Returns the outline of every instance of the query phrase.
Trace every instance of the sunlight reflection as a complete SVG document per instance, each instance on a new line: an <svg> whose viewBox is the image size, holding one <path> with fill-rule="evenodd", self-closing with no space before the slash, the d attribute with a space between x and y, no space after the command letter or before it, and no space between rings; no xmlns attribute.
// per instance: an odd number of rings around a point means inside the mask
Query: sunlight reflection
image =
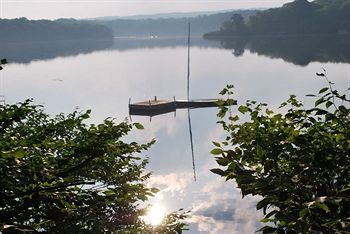
<svg viewBox="0 0 350 234"><path fill-rule="evenodd" d="M164 206L158 203L157 203L150 207L145 217L144 216L144 221L148 224L150 224L154 226L160 225L166 215L166 210Z"/></svg>

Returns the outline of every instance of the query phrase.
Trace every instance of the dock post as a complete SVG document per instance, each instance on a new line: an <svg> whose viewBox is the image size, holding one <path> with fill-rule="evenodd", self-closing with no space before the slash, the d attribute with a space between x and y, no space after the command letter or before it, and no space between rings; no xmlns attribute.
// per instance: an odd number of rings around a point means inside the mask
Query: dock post
<svg viewBox="0 0 350 234"><path fill-rule="evenodd" d="M157 102L157 98L158 97L154 96L154 101Z"/></svg>

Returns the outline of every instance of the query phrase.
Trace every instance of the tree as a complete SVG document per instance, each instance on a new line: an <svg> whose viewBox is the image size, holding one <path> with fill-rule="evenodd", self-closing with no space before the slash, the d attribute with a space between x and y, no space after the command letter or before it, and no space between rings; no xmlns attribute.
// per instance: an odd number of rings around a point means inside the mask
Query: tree
<svg viewBox="0 0 350 234"><path fill-rule="evenodd" d="M1 65L7 64L7 59L0 59L0 72L3 68Z"/></svg>
<svg viewBox="0 0 350 234"><path fill-rule="evenodd" d="M257 209L262 209L265 216L261 221L268 224L259 230L263 233L346 233L350 232L350 114L349 105L350 101L346 96L333 89L333 83L329 82L324 72L316 74L327 79L329 86L321 89L317 95L309 95L317 98L313 108L307 109L292 94L286 102L282 103L281 108L289 107L285 112L275 113L264 104L258 104L254 101L247 101L245 105L239 106L237 110L241 115L231 115L225 120L229 108L222 106L218 116L222 118L219 122L227 134L227 138L222 142L213 142L216 148L211 151L221 168L212 169L213 172L229 180L234 179L241 190L242 196L251 195L259 195L263 198L256 205ZM220 93L232 95L231 87L227 87ZM246 118L243 122L239 123L242 114Z"/></svg>
<svg viewBox="0 0 350 234"><path fill-rule="evenodd" d="M231 19L232 21L232 23L235 29L236 33L242 33L242 34L246 33L246 27L243 16L240 14L234 14Z"/></svg>
<svg viewBox="0 0 350 234"><path fill-rule="evenodd" d="M89 118L90 110L83 113L76 111L67 115L60 114L52 119L46 114L41 106L33 105L29 100L15 105L0 106L0 231L7 233L26 231L31 232L64 233L90 233L147 232L154 229L146 226L140 217L146 211L141 205L158 190L146 187L145 182L151 175L144 170L148 160L138 157L141 152L148 149L153 143L140 144L135 142L127 143L121 139L130 132L133 127L142 128L141 124L131 124L124 122L118 124L112 119L108 119L97 125L88 125L83 122ZM180 233L185 224L177 222L185 217L180 213L174 213L168 216L167 223L160 227L170 233Z"/></svg>
<svg viewBox="0 0 350 234"><path fill-rule="evenodd" d="M223 22L221 26L220 31L228 35L233 34L231 35L236 35L243 34L243 35L247 32L246 27L243 16L240 14L235 13L231 18L231 19L232 20Z"/></svg>
<svg viewBox="0 0 350 234"><path fill-rule="evenodd" d="M8 42L49 41L72 40L79 40L96 39L111 40L113 36L112 30L102 25L91 24L86 21L68 20L29 20L23 17L16 19L0 19L0 34L1 42Z"/></svg>
<svg viewBox="0 0 350 234"><path fill-rule="evenodd" d="M226 23L217 31L205 34L204 37L209 38L215 38L234 36L247 35L251 36L266 35L272 36L277 35L324 34L347 34L350 30L350 25L349 21L350 13L350 0L317 0L313 1L303 0L296 0L285 4L282 7L269 9L261 11L257 11L255 15L250 16L246 24L242 24L242 20L240 17L234 16L233 21ZM236 30L227 31L226 28L235 28Z"/></svg>

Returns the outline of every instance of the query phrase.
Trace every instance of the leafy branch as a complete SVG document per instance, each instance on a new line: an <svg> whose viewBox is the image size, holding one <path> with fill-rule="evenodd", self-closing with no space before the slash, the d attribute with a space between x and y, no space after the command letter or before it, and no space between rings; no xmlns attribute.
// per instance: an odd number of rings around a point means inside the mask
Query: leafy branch
<svg viewBox="0 0 350 234"><path fill-rule="evenodd" d="M247 195L259 195L263 198L257 203L257 209L262 209L265 216L260 222L268 224L258 231L265 233L345 233L350 232L350 222L349 218L350 196L350 142L350 110L344 103L350 103L346 96L333 88L333 83L329 81L324 70L316 76L325 77L329 86L319 90L317 95L308 95L316 98L313 108L306 108L293 94L286 102L282 103L280 108L289 108L283 113L275 113L268 108L267 104L259 104L254 101L248 101L243 105L237 106L237 115L229 117L229 121L223 120L228 111L224 108L220 108L218 116L221 125L227 134L225 141L221 142L213 142L215 147L211 152L215 157L219 167L210 171L223 177L227 180L234 179L241 190L243 197ZM241 116L249 117L245 123L237 123ZM229 93L226 87L222 93Z"/></svg>

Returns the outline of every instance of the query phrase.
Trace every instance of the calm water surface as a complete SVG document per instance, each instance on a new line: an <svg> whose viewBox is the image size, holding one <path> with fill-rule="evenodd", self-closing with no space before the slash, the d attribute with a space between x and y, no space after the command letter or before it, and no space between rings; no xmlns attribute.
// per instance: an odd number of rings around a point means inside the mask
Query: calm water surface
<svg viewBox="0 0 350 234"><path fill-rule="evenodd" d="M156 96L160 99L186 98L187 51L185 38L153 39L117 39L112 42L66 43L47 43L7 45L0 46L1 55L12 61L0 74L0 95L5 95L6 103L13 103L33 97L35 103L44 104L47 111L52 114L73 112L77 107L82 110L92 109L92 122L101 121L107 117L113 117L120 121L128 117L128 107L129 97L133 101L143 101ZM233 181L227 182L208 171L216 166L214 158L208 153L213 147L211 141L223 139L225 134L216 123L216 108L190 110L197 175L197 181L193 181L190 140L189 136L187 110L162 115L153 117L132 116L132 121L144 123L145 130L133 132L129 138L143 143L156 137L157 143L145 154L151 159L148 168L154 175L149 181L150 185L161 188L161 191L151 202L163 204L169 212L181 208L193 210L189 233L253 233L259 226L260 212L255 211L255 203L259 198L247 197L242 200L240 192ZM220 90L227 84L235 84L235 98L241 103L248 99L269 103L273 109L277 109L279 103L288 98L289 94L295 94L302 98L308 93L316 92L321 87L326 85L325 81L316 77L315 73L325 68L330 79L335 82L339 90L344 90L350 85L350 67L347 56L338 55L342 50L331 51L324 49L305 50L305 45L298 49L296 45L291 44L289 50L279 49L281 45L273 47L274 43L225 43L211 42L195 39L192 44L191 53L191 98L216 98Z"/></svg>

